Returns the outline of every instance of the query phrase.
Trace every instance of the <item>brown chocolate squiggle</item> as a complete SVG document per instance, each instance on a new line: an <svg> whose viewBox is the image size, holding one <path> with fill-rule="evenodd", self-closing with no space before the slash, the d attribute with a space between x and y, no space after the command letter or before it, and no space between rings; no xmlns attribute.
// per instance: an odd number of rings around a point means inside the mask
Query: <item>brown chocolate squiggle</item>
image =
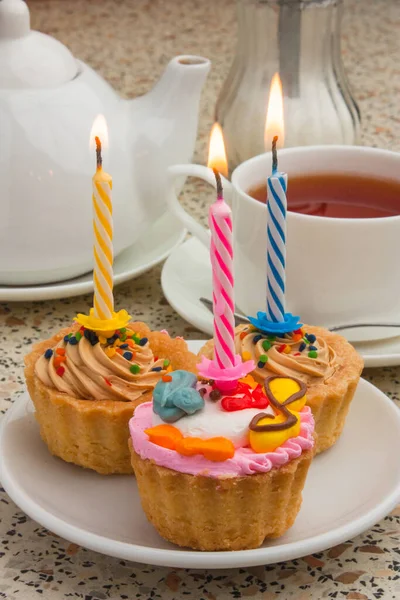
<svg viewBox="0 0 400 600"><path fill-rule="evenodd" d="M282 423L276 423L259 425L260 420L267 418L271 419L275 419L275 415L270 415L266 413L260 413L254 416L249 425L249 429L256 432L267 432L280 431L288 429L296 424L298 419L295 415L288 410L287 406L292 403L301 398L306 394L307 387L303 382L295 378L290 378L299 385L300 389L289 397L287 400L282 403L278 402L274 396L270 388L271 381L278 379L287 379L287 377L277 376L270 376L265 379L265 391L271 405L286 418Z"/></svg>

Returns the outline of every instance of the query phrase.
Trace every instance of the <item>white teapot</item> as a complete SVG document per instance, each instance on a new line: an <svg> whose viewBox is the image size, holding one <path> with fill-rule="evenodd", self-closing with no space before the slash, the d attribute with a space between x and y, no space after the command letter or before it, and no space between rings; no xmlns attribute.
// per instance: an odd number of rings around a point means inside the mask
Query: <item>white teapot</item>
<svg viewBox="0 0 400 600"><path fill-rule="evenodd" d="M113 176L113 201L115 254L131 244L165 211L166 168L171 164L190 162L195 142L201 89L210 68L210 62L204 58L192 56L179 56L171 61L161 79L149 94L129 101L121 99L101 77L84 63L75 59L66 47L51 37L31 30L28 8L23 0L0 0L0 284L20 284L43 283L74 277L92 269L92 226L91 179L95 169L95 156L89 145L91 128L97 115L104 114L108 126L109 150L104 152L104 168Z"/></svg>

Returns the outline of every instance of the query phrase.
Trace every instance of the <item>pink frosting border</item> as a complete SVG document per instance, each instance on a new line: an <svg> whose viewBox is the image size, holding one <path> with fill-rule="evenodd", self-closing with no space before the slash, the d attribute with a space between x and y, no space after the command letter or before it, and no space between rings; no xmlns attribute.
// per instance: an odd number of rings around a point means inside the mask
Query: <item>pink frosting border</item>
<svg viewBox="0 0 400 600"><path fill-rule="evenodd" d="M135 410L134 416L130 419L129 426L133 446L136 452L141 458L152 460L158 465L183 473L213 477L235 477L260 473L266 473L275 467L279 467L300 456L302 452L311 449L314 445L313 433L314 429L314 420L310 408L306 406L301 412L301 420L300 435L287 441L280 447L273 452L261 454L255 453L249 448L240 448L236 450L234 457L223 462L213 462L199 455L189 457L181 455L174 451L151 443L143 430L152 426L152 402L148 402L138 406Z"/></svg>

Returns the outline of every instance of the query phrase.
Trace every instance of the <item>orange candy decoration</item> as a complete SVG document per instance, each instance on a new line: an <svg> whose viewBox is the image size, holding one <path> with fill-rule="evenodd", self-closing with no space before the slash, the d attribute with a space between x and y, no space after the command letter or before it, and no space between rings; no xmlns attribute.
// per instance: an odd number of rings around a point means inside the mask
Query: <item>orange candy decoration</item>
<svg viewBox="0 0 400 600"><path fill-rule="evenodd" d="M234 444L229 439L222 437L211 438L206 440L194 437L186 437L179 441L176 447L177 452L186 456L190 456L198 454L203 455L206 459L217 462L221 462L233 457L235 452Z"/></svg>
<svg viewBox="0 0 400 600"><path fill-rule="evenodd" d="M176 451L185 456L193 456L197 454L203 455L206 459L217 462L221 462L233 457L235 452L234 444L228 439L223 437L217 437L206 440L200 438L190 437L184 437L179 429L171 425L166 424L162 424L145 430L145 432L149 437L150 441L155 444Z"/></svg>
<svg viewBox="0 0 400 600"><path fill-rule="evenodd" d="M63 362L66 362L66 357L64 356L57 355L54 359L54 367L56 368L60 367Z"/></svg>
<svg viewBox="0 0 400 600"><path fill-rule="evenodd" d="M183 436L179 429L171 425L166 424L162 424L151 428L146 429L145 432L149 437L150 441L155 444L175 451L177 443L183 438Z"/></svg>

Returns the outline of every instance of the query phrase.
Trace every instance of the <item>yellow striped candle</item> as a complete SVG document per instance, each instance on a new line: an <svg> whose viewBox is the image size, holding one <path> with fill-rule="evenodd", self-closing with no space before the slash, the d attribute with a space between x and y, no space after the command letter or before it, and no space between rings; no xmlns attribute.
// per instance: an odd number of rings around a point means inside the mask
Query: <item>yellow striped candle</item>
<svg viewBox="0 0 400 600"><path fill-rule="evenodd" d="M93 316L98 319L106 320L112 318L114 311L113 288L113 230L112 207L112 178L108 173L104 172L102 166L101 143L100 138L95 136L96 148L97 169L93 179L93 221L94 243L94 271L93 275L94 287Z"/></svg>

